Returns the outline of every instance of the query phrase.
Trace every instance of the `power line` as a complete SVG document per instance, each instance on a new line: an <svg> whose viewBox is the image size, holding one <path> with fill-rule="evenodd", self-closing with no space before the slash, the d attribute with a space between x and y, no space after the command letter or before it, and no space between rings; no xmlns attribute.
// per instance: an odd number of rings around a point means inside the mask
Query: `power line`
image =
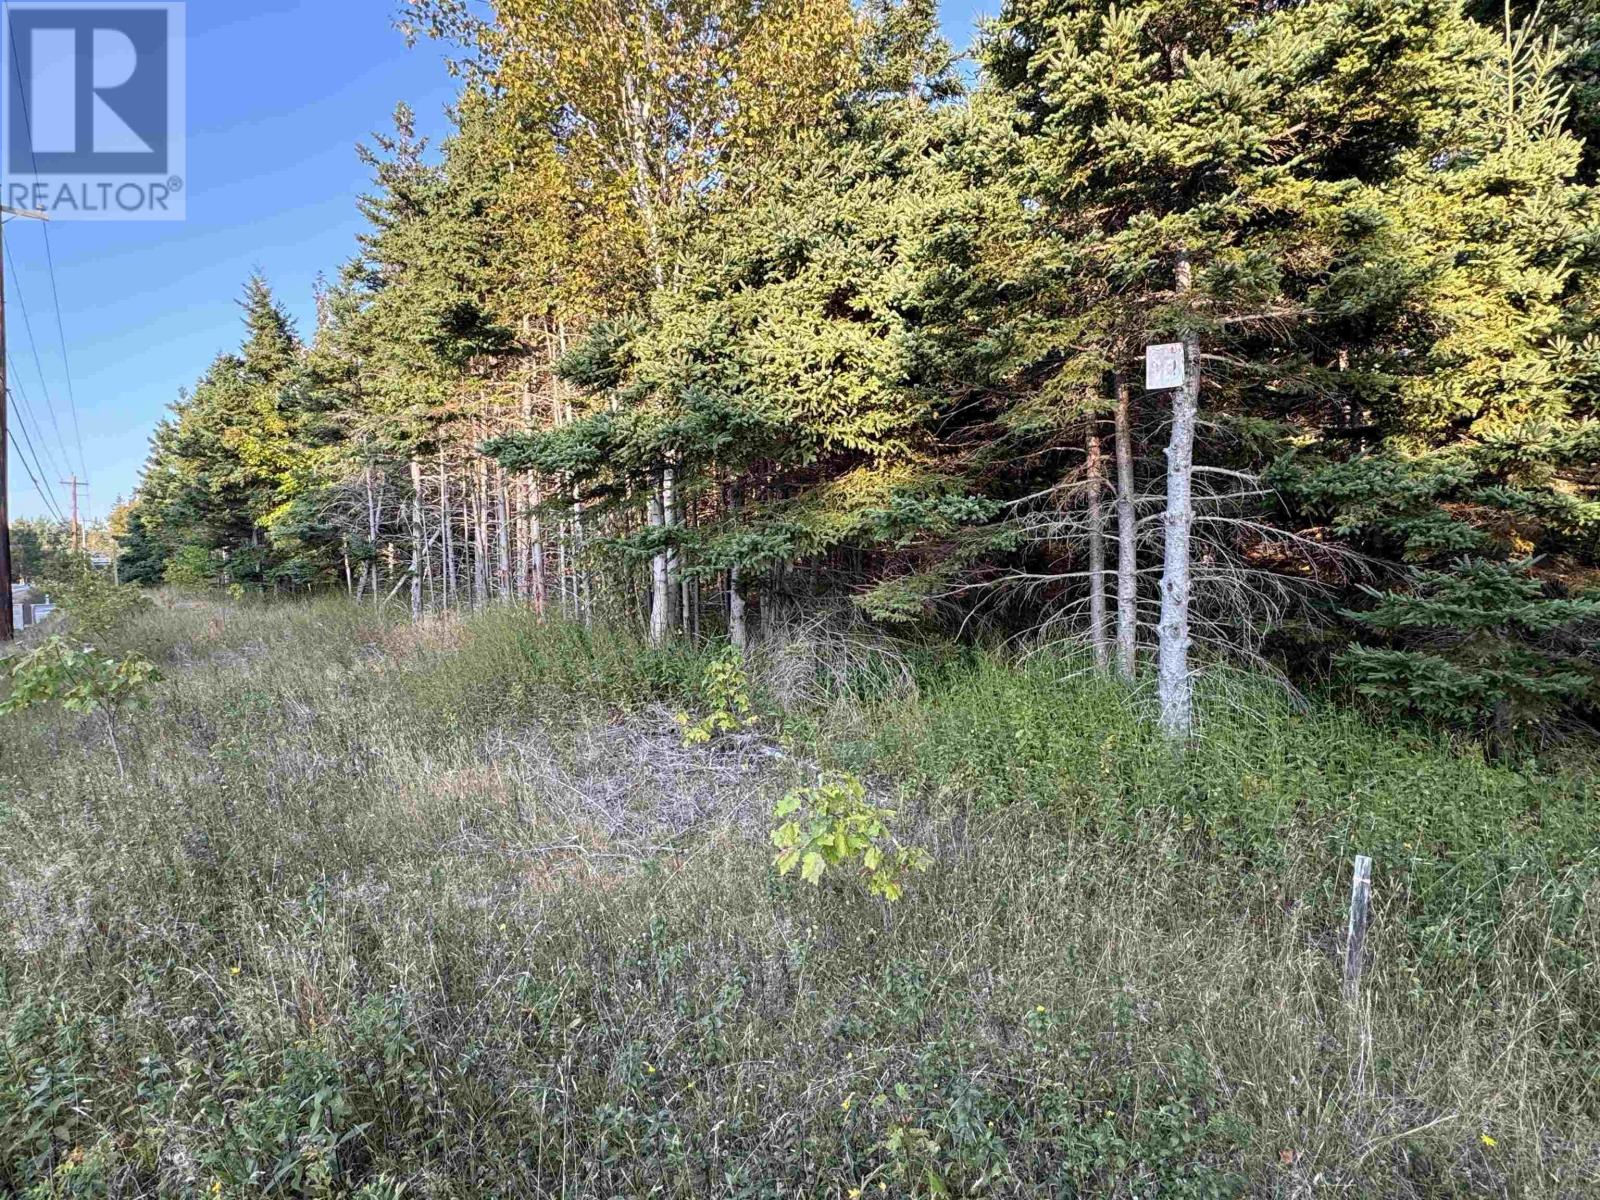
<svg viewBox="0 0 1600 1200"><path fill-rule="evenodd" d="M88 474L84 453L72 374L64 329L64 324L51 245L48 222L40 225L43 232L45 250L64 372L68 393L69 407L80 468L87 482Z"/></svg>
<svg viewBox="0 0 1600 1200"><path fill-rule="evenodd" d="M18 450L18 459L41 498L57 520L64 523L66 519L53 492L47 482L48 476L40 466L38 456L26 427L22 424L18 413L19 420L16 429L21 431L23 438L23 444L16 443L16 431L8 427L7 432L12 444ZM34 466L29 467L28 458L31 454ZM35 468L39 469L39 474L35 475Z"/></svg>
<svg viewBox="0 0 1600 1200"><path fill-rule="evenodd" d="M88 473L84 456L72 374L65 335L48 221L41 222L47 264L59 338L79 466L87 481ZM32 121L28 106L27 88L18 91L25 127L32 129ZM20 80L23 76L14 38L8 38L16 78ZM35 177L39 174L37 156L30 136L28 140L29 154ZM45 388L46 401L48 405L48 388ZM37 363L38 355L35 347L34 354ZM21 304L20 288L17 301ZM28 335L32 343L31 326ZM52 423L56 422L51 409ZM62 445L64 458L67 453ZM13 266L13 277L17 274ZM24 308L25 324L27 319Z"/></svg>
<svg viewBox="0 0 1600 1200"><path fill-rule="evenodd" d="M31 319L23 296L16 264L8 243L5 247L5 253L13 285L12 289L15 294L15 305L22 313L24 326L41 388L42 404L49 418L63 462L70 464L70 458L53 403L50 399L52 390L45 376L43 365L31 325Z"/></svg>
<svg viewBox="0 0 1600 1200"><path fill-rule="evenodd" d="M32 423L36 430L42 430L43 426L34 410L32 402L21 382L20 377L8 355L10 394L12 401L12 411L16 413L19 421L25 418ZM43 450L43 457L50 471L61 473L46 441L40 432L39 443Z"/></svg>
<svg viewBox="0 0 1600 1200"><path fill-rule="evenodd" d="M9 408L16 418L17 424L33 456L34 465L40 472L45 492L41 492L41 497L60 516L63 512L59 500L49 486L49 472L55 465L42 436L35 443L35 436L30 434L28 426L30 421L36 430L41 428L24 391L17 388L9 388L7 393L10 401Z"/></svg>
<svg viewBox="0 0 1600 1200"><path fill-rule="evenodd" d="M84 453L73 378L64 327L64 320L59 297L58 283L49 231L49 223L46 219L41 221L47 267L50 281L52 301L55 312L57 332L68 396L69 406L79 467L84 476L83 485L87 494L88 473ZM26 308L23 302L19 285L17 298L18 306L22 308L30 345L40 377L43 398L42 402L49 415L65 460L70 461L50 397L50 390L44 379L42 365ZM22 106L25 127L32 128L31 115L28 110L27 89L21 89L18 93ZM7 37L11 47L12 65L18 79L22 78L21 66L17 53L15 39ZM35 175L39 175L37 157L31 136L28 140L29 153ZM73 479L74 524L76 524L78 479L75 473ZM5 512L5 499L3 495L3 486L0 486L0 512ZM9 260L10 253L8 244L3 245L4 252ZM4 296L0 293L0 312L3 312ZM52 504L59 519L60 513L59 505ZM12 278L18 276L13 263ZM0 332L0 346L3 346L3 332ZM21 426L26 440L27 431L25 426ZM4 454L4 446L0 444L0 454ZM39 481L35 480L36 490L40 488ZM6 556L9 571L9 549ZM45 498L45 492L40 490L41 498ZM19 411L19 424L22 417ZM4 364L0 362L0 371Z"/></svg>
<svg viewBox="0 0 1600 1200"><path fill-rule="evenodd" d="M11 48L12 64L16 79L20 81L25 78L21 66L17 51L15 38L7 38ZM18 88L18 94L21 100L22 111L26 128L30 130L34 129L28 107L27 88ZM37 157L30 137L28 143L29 152L35 176L39 176Z"/></svg>
<svg viewBox="0 0 1600 1200"><path fill-rule="evenodd" d="M70 459L53 404L50 399L51 389L45 377L42 361L31 325L31 319L20 284L20 276L8 242L4 249L15 296L15 307L21 311L25 329L39 380L43 398L41 402L49 417L64 463L70 465Z"/></svg>
<svg viewBox="0 0 1600 1200"><path fill-rule="evenodd" d="M10 393L6 337L4 268L7 258L0 252L0 430L5 430L5 436L0 438L0 641L8 642L14 639L12 568L9 515L9 450L4 443L9 434ZM0 205L0 214L44 220L49 219L43 214ZM3 216L0 216L0 243L3 243ZM40 493L43 499L44 491L41 486Z"/></svg>
<svg viewBox="0 0 1600 1200"><path fill-rule="evenodd" d="M64 523L65 519L57 507L53 497L35 474L33 468L29 466L22 444L18 444L14 431L8 428L7 433L12 446L17 452L18 461L21 465L52 516L59 522Z"/></svg>

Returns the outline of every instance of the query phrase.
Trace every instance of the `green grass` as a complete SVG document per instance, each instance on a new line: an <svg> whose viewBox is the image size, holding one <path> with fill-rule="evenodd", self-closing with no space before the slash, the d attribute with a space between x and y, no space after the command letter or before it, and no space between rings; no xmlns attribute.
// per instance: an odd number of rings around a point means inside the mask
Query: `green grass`
<svg viewBox="0 0 1600 1200"><path fill-rule="evenodd" d="M764 737L684 751L671 719L693 689L701 658L500 612L413 628L338 604L254 608L167 602L112 639L156 658L169 678L128 728L125 781L90 721L40 713L5 722L0 758L0 1193L24 1196L850 1196L1579 1196L1600 1187L1600 992L1592 782L1584 775L1505 766L1224 675L1206 683L1206 738L1180 762L1151 733L1143 696L1094 679L1070 659L778 637L755 661ZM771 872L766 813L817 765L857 771L900 810L900 832L938 860L891 909L842 882L815 889ZM1362 1005L1340 1000L1338 945L1350 855L1374 855L1377 911Z"/></svg>

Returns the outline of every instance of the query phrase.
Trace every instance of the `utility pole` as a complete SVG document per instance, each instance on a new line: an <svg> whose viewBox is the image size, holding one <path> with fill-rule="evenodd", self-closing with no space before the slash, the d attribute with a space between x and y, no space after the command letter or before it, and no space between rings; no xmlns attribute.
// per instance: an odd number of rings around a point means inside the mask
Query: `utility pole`
<svg viewBox="0 0 1600 1200"><path fill-rule="evenodd" d="M9 431L8 427L9 395L6 367L6 327L3 237L3 216L0 216L0 643L11 641L15 638L8 500L8 471ZM48 219L44 214L0 205L0 214L42 220Z"/></svg>
<svg viewBox="0 0 1600 1200"><path fill-rule="evenodd" d="M80 549L80 520L79 515L78 490L82 483L74 473L69 479L59 481L62 485L71 488L71 544L73 553L78 553ZM83 548L86 551L86 538Z"/></svg>

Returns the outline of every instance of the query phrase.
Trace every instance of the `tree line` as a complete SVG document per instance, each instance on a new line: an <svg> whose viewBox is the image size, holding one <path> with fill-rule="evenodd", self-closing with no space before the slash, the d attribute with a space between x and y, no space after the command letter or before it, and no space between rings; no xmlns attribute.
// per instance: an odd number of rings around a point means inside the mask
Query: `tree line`
<svg viewBox="0 0 1600 1200"><path fill-rule="evenodd" d="M1226 655L1302 679L1338 680L1378 705L1502 737L1594 722L1600 538L1597 142L1600 24L1579 0L1530 10L1414 0L1008 1L965 64L939 35L933 0L409 0L405 32L451 43L461 84L450 136L435 150L418 138L409 109L361 152L373 175L359 246L318 295L316 328L302 337L261 278L246 287L244 344L214 361L157 430L139 490L120 522L124 579L279 588L342 587L358 602L424 611L512 602L576 620L636 622L655 641L726 636L740 647L786 610L849 605L878 621L1059 635L1083 641L1101 670L1155 681L1166 729L1189 733L1196 665ZM1180 345L1182 387L1145 388L1149 344Z"/></svg>

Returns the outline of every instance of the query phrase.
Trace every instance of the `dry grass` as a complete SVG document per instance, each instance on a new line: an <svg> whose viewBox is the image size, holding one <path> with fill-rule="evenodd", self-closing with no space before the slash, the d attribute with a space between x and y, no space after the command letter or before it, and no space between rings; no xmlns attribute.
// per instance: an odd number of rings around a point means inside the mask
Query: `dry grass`
<svg viewBox="0 0 1600 1200"><path fill-rule="evenodd" d="M666 703L697 664L505 615L410 628L336 606L252 610L191 603L146 615L125 637L162 661L171 678L133 727L130 778L120 782L91 724L50 716L9 723L0 756L0 1190L26 1196L839 1196L1574 1196L1600 1188L1594 873L1554 852L1537 871L1498 870L1446 904L1425 869L1384 856L1365 1002L1354 1010L1338 998L1338 921L1345 866L1314 803L1248 838L1204 806L1205 786L1227 787L1240 809L1268 804L1271 780L1337 776L1315 748L1373 764L1362 798L1371 840L1389 815L1379 763L1403 796L1470 787L1555 809L1579 793L1417 751L1328 747L1325 729L1256 713L1185 782L1139 749L1136 702L1078 692L995 663L918 665L912 650L875 645L855 669L831 632L784 656L774 680L792 706L766 735L685 751ZM771 803L818 761L861 769L939 861L892 910L846 886L815 889L773 877L764 838ZM1438 830L1422 855L1454 854Z"/></svg>

